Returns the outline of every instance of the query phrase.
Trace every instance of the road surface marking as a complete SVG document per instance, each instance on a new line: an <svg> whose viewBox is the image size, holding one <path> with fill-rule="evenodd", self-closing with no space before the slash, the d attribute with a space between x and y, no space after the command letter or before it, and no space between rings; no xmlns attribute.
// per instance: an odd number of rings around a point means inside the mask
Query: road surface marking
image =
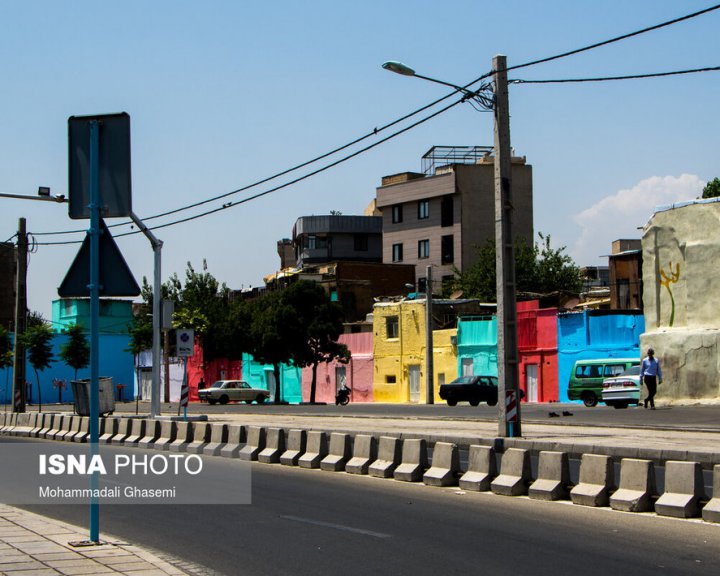
<svg viewBox="0 0 720 576"><path fill-rule="evenodd" d="M310 519L293 516L286 516L281 516L281 518L303 523L324 527L346 531L378 538L391 538L393 535L355 528L349 526Z"/></svg>

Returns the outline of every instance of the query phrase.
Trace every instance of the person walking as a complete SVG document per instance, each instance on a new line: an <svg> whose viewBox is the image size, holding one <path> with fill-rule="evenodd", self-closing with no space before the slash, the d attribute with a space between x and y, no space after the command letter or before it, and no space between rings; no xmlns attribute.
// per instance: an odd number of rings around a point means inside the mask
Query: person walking
<svg viewBox="0 0 720 576"><path fill-rule="evenodd" d="M647 409L649 404L651 410L655 410L654 399L657 389L658 383L662 384L662 373L659 362L654 356L654 350L650 347L647 351L647 356L642 361L640 377L642 382L646 385L647 391L647 396L644 401L644 408Z"/></svg>

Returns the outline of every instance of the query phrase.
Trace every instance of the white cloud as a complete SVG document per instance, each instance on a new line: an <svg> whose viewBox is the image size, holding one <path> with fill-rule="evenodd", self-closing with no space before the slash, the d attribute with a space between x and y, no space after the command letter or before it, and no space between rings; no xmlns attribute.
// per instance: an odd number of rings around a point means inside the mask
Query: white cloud
<svg viewBox="0 0 720 576"><path fill-rule="evenodd" d="M654 176L641 181L631 188L623 189L612 195L606 197L573 217L581 229L580 235L569 253L578 265L607 265L607 258L600 257L610 253L613 240L640 238L642 233L638 228L644 226L651 216L656 206L694 199L701 196L705 182L695 175L683 174L679 177L669 176Z"/></svg>

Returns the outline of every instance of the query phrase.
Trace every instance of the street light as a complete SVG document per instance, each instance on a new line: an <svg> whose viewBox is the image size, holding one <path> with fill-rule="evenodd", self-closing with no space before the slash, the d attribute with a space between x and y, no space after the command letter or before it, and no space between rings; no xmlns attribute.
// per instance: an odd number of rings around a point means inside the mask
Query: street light
<svg viewBox="0 0 720 576"><path fill-rule="evenodd" d="M498 355L498 430L500 437L522 436L520 413L515 278L515 267L512 231L511 160L506 57L499 55L493 58L493 76L492 99L485 96L491 86L483 84L476 92L460 86L418 74L411 68L397 61L387 61L381 66L385 69L406 76L411 76L450 87L464 94L463 100L473 99L494 112L494 136L495 158L494 164L495 188L497 307L498 333L497 341Z"/></svg>

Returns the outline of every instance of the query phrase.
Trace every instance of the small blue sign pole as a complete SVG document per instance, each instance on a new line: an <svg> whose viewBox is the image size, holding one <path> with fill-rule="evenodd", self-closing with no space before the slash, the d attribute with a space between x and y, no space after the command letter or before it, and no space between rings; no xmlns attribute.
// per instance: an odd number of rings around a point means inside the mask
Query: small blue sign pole
<svg viewBox="0 0 720 576"><path fill-rule="evenodd" d="M90 294L90 348L91 352L90 361L90 448L91 458L99 453L99 319L100 237L100 126L98 121L89 122L90 134L89 170L90 202L90 283L88 287ZM99 542L99 499L91 494L90 503L90 541ZM99 487L99 476L96 471L91 478L91 489L94 494Z"/></svg>

